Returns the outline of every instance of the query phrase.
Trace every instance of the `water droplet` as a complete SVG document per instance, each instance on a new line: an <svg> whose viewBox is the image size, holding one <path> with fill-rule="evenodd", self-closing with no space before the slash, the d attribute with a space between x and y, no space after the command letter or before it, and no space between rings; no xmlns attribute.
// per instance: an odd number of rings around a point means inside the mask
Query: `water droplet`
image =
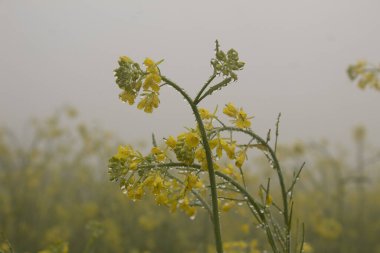
<svg viewBox="0 0 380 253"><path fill-rule="evenodd" d="M189 217L191 221L192 220L196 220L195 219L196 216L194 215Z"/></svg>
<svg viewBox="0 0 380 253"><path fill-rule="evenodd" d="M241 206L245 203L241 202L237 202L239 203L236 205Z"/></svg>

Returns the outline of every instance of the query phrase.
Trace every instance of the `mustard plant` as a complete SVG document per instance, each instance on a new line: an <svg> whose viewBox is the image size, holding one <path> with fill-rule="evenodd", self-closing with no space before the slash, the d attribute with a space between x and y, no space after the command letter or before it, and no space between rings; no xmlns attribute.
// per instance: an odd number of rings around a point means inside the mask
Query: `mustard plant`
<svg viewBox="0 0 380 253"><path fill-rule="evenodd" d="M251 118L243 109L230 102L225 105L222 111L223 117L218 112L218 108L211 110L199 106L205 99L238 79L237 72L243 69L245 63L240 60L237 50L231 49L226 52L220 49L218 41L216 41L215 56L211 61L212 73L195 97L191 98L182 87L161 73L159 66L163 61L156 62L147 57L142 65L125 56L120 57L118 67L115 71L116 83L122 91L119 96L122 101L132 105L137 103L137 108L151 114L160 104L159 93L162 87L170 86L180 94L190 106L196 120L196 125L175 136L168 136L159 146L153 134L153 144L149 153L145 155L130 145L119 146L117 152L109 161L109 180L118 182L123 193L133 200L139 200L151 194L157 204L168 207L172 213L180 209L194 220L199 207L209 212L214 231L216 252L222 253L224 249L222 241L219 210L225 211L245 203L261 229L265 232L268 243L274 253L302 252L303 238L300 244L292 240L293 189L302 169L297 170L287 186L276 153L279 117L276 126L274 148L270 143L271 132L264 138L255 133L251 127ZM250 194L244 178L244 166L252 149L262 152L271 166L276 172L281 193L280 203L271 196L270 178L265 185L260 185L258 194ZM238 141L237 135L242 135L247 141Z"/></svg>
<svg viewBox="0 0 380 253"><path fill-rule="evenodd" d="M376 65L370 64L366 61L362 60L358 60L356 64L350 65L347 70L347 73L351 81L357 81L357 84L360 89L364 89L368 87L380 91L380 81L379 77L380 71L380 65Z"/></svg>

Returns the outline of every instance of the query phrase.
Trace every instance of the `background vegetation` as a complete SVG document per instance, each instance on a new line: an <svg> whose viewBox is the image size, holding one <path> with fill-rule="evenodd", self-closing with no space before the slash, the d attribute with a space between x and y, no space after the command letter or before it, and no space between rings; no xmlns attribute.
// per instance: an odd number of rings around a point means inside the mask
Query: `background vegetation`
<svg viewBox="0 0 380 253"><path fill-rule="evenodd" d="M31 140L20 139L7 129L1 129L0 136L0 229L3 241L0 245L0 252L9 252L8 239L15 252L77 252L129 252L133 253L162 252L207 252L214 241L206 212L199 212L194 221L184 214L170 214L167 209L158 207L152 201L130 202L115 184L110 183L106 173L107 159L114 153L118 143L116 138L106 131L82 123L72 108L64 108L46 120L35 120L30 126ZM307 165L302 173L295 197L296 217L306 224L306 239L305 252L380 252L380 243L377 237L380 233L380 184L380 149L371 145L367 139L364 127L358 127L353 132L351 147L339 147L324 141L312 143L297 143L279 146L279 155L284 164L285 171L291 172L305 161ZM248 211L238 205L222 213L222 226L228 252L245 252L258 253L268 249L261 229L251 222ZM252 186L252 191L257 191L257 182L269 176L265 163L259 158L252 157L246 166L248 185ZM273 189L272 195L279 194Z"/></svg>

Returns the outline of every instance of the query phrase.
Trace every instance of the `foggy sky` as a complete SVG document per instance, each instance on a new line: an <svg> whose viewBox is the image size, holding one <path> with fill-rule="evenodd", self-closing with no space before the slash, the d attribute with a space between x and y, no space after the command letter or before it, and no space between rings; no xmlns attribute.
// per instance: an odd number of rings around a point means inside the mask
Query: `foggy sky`
<svg viewBox="0 0 380 253"><path fill-rule="evenodd" d="M45 117L63 105L74 105L86 121L116 132L126 140L149 139L152 132L159 136L175 135L182 131L184 126L193 126L194 122L190 109L181 98L170 88L163 88L160 95L161 107L151 115L119 102L118 97L119 90L114 82L113 71L117 66L117 60L120 55L127 55L140 63L148 56L156 60L166 59L160 66L162 73L181 85L193 96L212 72L209 61L213 55L214 41L218 39L223 49L235 48L247 65L239 75L239 80L201 104L212 110L217 103L221 107L228 102L233 102L255 116L252 127L262 135L274 125L278 112L282 113L280 141L311 140L328 137L337 142L346 142L352 128L359 124L366 125L374 143L380 143L380 121L379 117L380 93L372 90L361 91L347 79L346 67L361 58L376 63L380 63L380 0L351 1L347 0L248 1L169 1L117 0L111 1L89 0L24 0L0 0L0 124L22 131L31 117Z"/></svg>

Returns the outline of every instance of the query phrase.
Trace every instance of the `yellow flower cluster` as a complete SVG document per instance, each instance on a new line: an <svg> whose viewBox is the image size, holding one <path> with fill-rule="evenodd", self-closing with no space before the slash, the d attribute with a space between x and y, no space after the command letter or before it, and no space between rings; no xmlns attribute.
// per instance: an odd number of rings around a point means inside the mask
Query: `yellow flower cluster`
<svg viewBox="0 0 380 253"><path fill-rule="evenodd" d="M199 201L199 196L207 196L207 188L201 176L207 169L206 153L202 141L201 135L198 128L191 128L175 137L171 136L165 139L165 145L161 147L154 146L146 156L135 150L130 146L119 146L118 151L109 161L109 172L111 180L119 182L122 191L132 200L139 200L149 193L153 195L157 204L167 206L171 211L182 210L190 216L194 216L197 205L201 205ZM212 159L215 171L222 173L236 180L242 180L242 175L240 170L247 159L247 146L239 145L229 134L225 136L215 130L219 128L213 125L218 123L223 125L216 115L216 111L212 113L206 109L200 107L199 112L205 126ZM218 190L222 197L218 202L222 211L228 211L237 205L233 198L238 198L238 193L226 187L226 182L218 177ZM234 118L234 123L245 128L251 123L242 109L238 110L230 102L223 111L227 115ZM151 89L158 88L150 81L145 85ZM144 62L148 67L152 67L152 62Z"/></svg>
<svg viewBox="0 0 380 253"><path fill-rule="evenodd" d="M373 88L377 90L380 90L380 81L378 76L380 72L380 66L373 66L369 65L366 61L358 61L357 63L348 67L347 71L349 78L353 81L357 79L358 79L358 84L359 88L363 89L367 87L369 87Z"/></svg>
<svg viewBox="0 0 380 253"><path fill-rule="evenodd" d="M183 211L192 218L197 213L194 204L196 200L192 194L192 190L197 189L203 189L204 185L198 175L188 170L183 174L174 173L172 175L167 168L154 166L154 164L158 165L164 162L170 162L164 150L158 147L153 147L149 155L145 156L136 151L130 146L120 146L117 153L110 159L109 166L109 172L111 180L119 182L122 192L128 196L131 200L141 200L146 193L151 193L154 197L156 204L166 206L173 212L179 209Z"/></svg>
<svg viewBox="0 0 380 253"><path fill-rule="evenodd" d="M250 119L254 118L252 117L248 117L245 111L241 108L238 110L232 103L228 103L223 110L223 113L231 118L232 118L232 122L234 123L236 127L241 128L249 128L251 125Z"/></svg>
<svg viewBox="0 0 380 253"><path fill-rule="evenodd" d="M189 131L191 132L183 133L177 136L177 139L171 136L167 139L166 144L167 144L169 148L173 150L176 156L177 160L189 165L193 164L195 156L195 150L198 146L200 142L199 134L193 131Z"/></svg>
<svg viewBox="0 0 380 253"><path fill-rule="evenodd" d="M129 58L125 56L121 56L119 60L119 67L115 71L116 82L123 91L119 95L120 99L124 102L128 102L130 105L134 104L137 97L142 89L141 98L140 102L138 103L137 108L143 110L148 113L152 113L154 108L157 108L160 102L159 98L159 94L161 79L160 73L158 67L157 67L160 62L156 63L150 58L146 58L144 62L146 69L145 71L142 70L139 64L134 62Z"/></svg>

